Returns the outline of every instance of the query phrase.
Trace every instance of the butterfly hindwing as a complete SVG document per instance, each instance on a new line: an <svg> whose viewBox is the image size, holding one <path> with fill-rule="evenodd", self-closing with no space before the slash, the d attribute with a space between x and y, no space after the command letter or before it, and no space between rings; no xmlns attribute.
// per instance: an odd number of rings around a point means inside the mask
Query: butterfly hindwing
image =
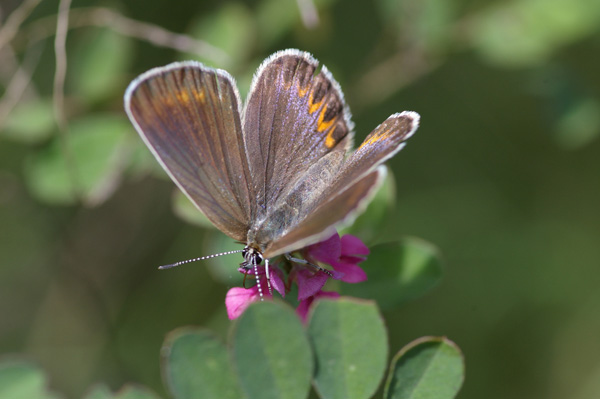
<svg viewBox="0 0 600 399"><path fill-rule="evenodd" d="M325 193L325 197L333 195L342 190L353 182L365 175L393 156L403 148L406 140L412 136L418 127L420 118L416 112L408 111L391 115L368 135L360 146L350 155L341 168L333 184L329 186Z"/></svg>
<svg viewBox="0 0 600 399"><path fill-rule="evenodd" d="M267 248L267 252L277 253L297 249L313 243L327 235L327 231L339 224L350 221L358 214L370 199L378 185L381 177L386 170L380 165L403 148L405 140L409 138L417 129L419 122L419 114L409 111L392 115L370 133L358 149L354 151L337 171L337 173L331 180L315 197L314 201L306 202L302 208L305 219L283 233L281 237L274 237L272 244Z"/></svg>
<svg viewBox="0 0 600 399"><path fill-rule="evenodd" d="M334 197L327 198L324 202L296 226L284 235L271 243L264 251L265 257L270 257L302 248L326 238L335 231L335 225L351 222L366 206L384 179L386 172L385 166L381 166L358 180Z"/></svg>
<svg viewBox="0 0 600 399"><path fill-rule="evenodd" d="M239 95L233 78L226 72L205 67L198 62L182 62L151 70L140 76L129 85L125 97L125 108L136 129L156 158L177 185L217 228L236 240L245 241L247 231L253 216L254 197L249 178L250 174L244 146L241 124Z"/></svg>

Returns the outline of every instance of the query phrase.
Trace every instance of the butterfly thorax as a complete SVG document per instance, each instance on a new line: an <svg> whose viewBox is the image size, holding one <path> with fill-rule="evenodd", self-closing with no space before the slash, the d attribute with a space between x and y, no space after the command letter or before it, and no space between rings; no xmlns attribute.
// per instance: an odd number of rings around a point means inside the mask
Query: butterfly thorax
<svg viewBox="0 0 600 399"><path fill-rule="evenodd" d="M311 166L294 181L289 183L278 199L267 209L262 217L256 219L248 230L246 243L251 247L255 247L265 252L271 243L284 236L302 221L309 213L313 211L323 193L332 182L344 159L344 153L335 151L328 154Z"/></svg>

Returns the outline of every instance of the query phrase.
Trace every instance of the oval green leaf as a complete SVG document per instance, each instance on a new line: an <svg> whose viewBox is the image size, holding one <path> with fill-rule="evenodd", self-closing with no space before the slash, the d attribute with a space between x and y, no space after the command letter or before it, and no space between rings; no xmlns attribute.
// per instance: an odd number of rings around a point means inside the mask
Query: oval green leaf
<svg viewBox="0 0 600 399"><path fill-rule="evenodd" d="M143 386L135 384L127 384L117 391L114 396L114 399L161 399L158 395L149 389Z"/></svg>
<svg viewBox="0 0 600 399"><path fill-rule="evenodd" d="M55 123L52 100L48 98L39 98L26 101L22 101L17 104L7 116L3 127L0 125L0 134L9 139L28 144L34 144L41 143L49 138L55 129Z"/></svg>
<svg viewBox="0 0 600 399"><path fill-rule="evenodd" d="M59 397L47 390L47 379L44 373L38 368L28 363L20 361L4 361L0 366L0 398L23 399L55 399Z"/></svg>
<svg viewBox="0 0 600 399"><path fill-rule="evenodd" d="M126 166L131 148L127 143L127 133L132 130L124 117L113 115L94 115L74 121L70 126L66 145L62 145L61 140L57 137L46 147L30 158L27 163L25 173L28 186L36 197L46 202L57 204L72 204L81 198L88 206L97 205L109 197L116 188L122 172Z"/></svg>
<svg viewBox="0 0 600 399"><path fill-rule="evenodd" d="M145 387L135 384L128 384L124 386L117 392L113 394L107 386L103 384L93 387L84 397L84 399L161 399L158 395L149 389Z"/></svg>
<svg viewBox="0 0 600 399"><path fill-rule="evenodd" d="M238 271L237 266L242 259L241 254L230 254L232 255L214 257L206 260L207 269L212 277L220 282L229 286L241 286L244 279L244 275ZM201 253L209 255L222 253L232 251L239 250L243 248L239 243L234 241L229 237L216 230L216 228L212 228L205 236L203 240Z"/></svg>
<svg viewBox="0 0 600 399"><path fill-rule="evenodd" d="M323 399L353 399L370 398L375 392L383 376L387 361L388 347L387 334L383 320L375 304L369 301L358 301L347 297L334 300L323 299L317 302L310 318L308 332L315 352L316 362L315 388Z"/></svg>
<svg viewBox="0 0 600 399"><path fill-rule="evenodd" d="M111 390L104 384L98 384L91 387L88 391L83 397L83 399L114 399Z"/></svg>
<svg viewBox="0 0 600 399"><path fill-rule="evenodd" d="M227 3L210 14L205 14L202 18L193 24L189 32L190 36L203 39L220 50L216 58L214 52L210 52L210 57L202 57L202 54L183 54L181 59L195 59L200 55L201 60L212 66L232 68L240 66L248 57L256 42L256 27L251 10L242 3Z"/></svg>
<svg viewBox="0 0 600 399"><path fill-rule="evenodd" d="M198 209L185 195L182 191L177 188L174 190L172 198L172 205L174 213L181 219L189 223L205 228L214 228L214 226L201 210Z"/></svg>
<svg viewBox="0 0 600 399"><path fill-rule="evenodd" d="M361 284L345 284L342 289L344 295L373 299L383 308L391 308L422 295L431 289L440 281L442 274L442 264L439 252L435 246L421 239L407 236L400 241L376 245L371 248L371 252L365 261L359 265L367 272L368 281Z"/></svg>
<svg viewBox="0 0 600 399"><path fill-rule="evenodd" d="M456 344L444 337L422 337L405 346L392 360L390 371L385 387L384 398L389 399L451 399L455 397L463 383L464 377L464 360L461 352Z"/></svg>
<svg viewBox="0 0 600 399"><path fill-rule="evenodd" d="M133 55L131 38L117 33L113 29L100 28L98 29L86 29L77 35L78 40L77 47L72 53L73 60L69 65L70 70L68 74L68 88L85 103L92 103L104 100L117 93L122 91L125 84L124 77Z"/></svg>
<svg viewBox="0 0 600 399"><path fill-rule="evenodd" d="M204 330L191 328L181 328L172 332L167 336L161 352L162 375L167 387L176 399L210 398L239 399L242 395L237 378L233 372L227 348L209 332Z"/></svg>
<svg viewBox="0 0 600 399"><path fill-rule="evenodd" d="M310 389L310 383L313 372L313 362L311 348L300 320L293 310L288 306L280 302L267 301L251 304L233 326L231 333L231 339L233 346L234 360L243 389L250 399L302 399L307 397Z"/></svg>

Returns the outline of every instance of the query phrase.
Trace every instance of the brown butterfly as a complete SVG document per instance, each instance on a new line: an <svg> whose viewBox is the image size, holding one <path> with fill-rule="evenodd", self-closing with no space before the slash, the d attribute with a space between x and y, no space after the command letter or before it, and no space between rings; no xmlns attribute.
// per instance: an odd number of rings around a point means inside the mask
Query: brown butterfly
<svg viewBox="0 0 600 399"><path fill-rule="evenodd" d="M329 236L337 225L351 221L367 204L387 172L382 163L397 153L419 125L419 114L409 111L392 115L374 130L355 151L350 152L353 145L353 125L340 87L326 67L318 68L319 64L309 53L288 49L274 54L265 60L255 74L247 100L243 106L233 77L225 71L208 67L193 61L173 63L144 73L130 84L125 95L125 109L132 123L152 153L174 182L220 231L245 245L242 266L249 269L265 261L268 276L268 259L313 244Z"/></svg>

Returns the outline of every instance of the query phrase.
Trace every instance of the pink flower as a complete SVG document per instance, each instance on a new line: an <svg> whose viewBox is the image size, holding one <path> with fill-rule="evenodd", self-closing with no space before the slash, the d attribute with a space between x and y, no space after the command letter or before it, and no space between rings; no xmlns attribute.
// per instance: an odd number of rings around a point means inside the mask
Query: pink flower
<svg viewBox="0 0 600 399"><path fill-rule="evenodd" d="M270 262L270 285L284 297L294 282L298 285L298 299L300 303L297 309L299 315L304 321L312 303L319 297L338 297L339 293L321 291L329 277L349 283L357 283L367 280L366 273L357 265L369 255L369 250L361 240L351 235L345 235L341 237L336 233L327 239L319 243L311 245L299 251L306 261L316 266L319 262L332 266L333 270L324 271L303 263L290 261L286 259ZM229 318L234 319L240 316L250 303L260 300L259 284L247 289L239 287L233 288L228 291L225 302ZM270 298L264 266L259 266L258 271L263 296ZM251 275L254 280L254 271L240 268L240 272ZM287 272L287 287L284 282L286 278L280 264L284 265Z"/></svg>
<svg viewBox="0 0 600 399"><path fill-rule="evenodd" d="M322 297L331 298L337 298L341 295L336 292L319 291L318 293L310 297L305 300L301 301L296 310L298 315L305 324L307 318L308 312L312 304L319 298L324 298Z"/></svg>
<svg viewBox="0 0 600 399"><path fill-rule="evenodd" d="M362 262L370 252L364 243L357 237L350 235L345 235L340 239L339 235L336 233L328 239L316 244L309 246L304 249L305 257L310 260L326 263L332 266L337 273L333 278L349 283L356 283L364 281L367 279L366 273L357 264Z"/></svg>
<svg viewBox="0 0 600 399"><path fill-rule="evenodd" d="M227 292L225 302L228 316L230 320L235 319L240 316L251 303L260 299L258 291L258 284L248 289L241 287L236 287L232 288Z"/></svg>
<svg viewBox="0 0 600 399"><path fill-rule="evenodd" d="M257 268L260 278L260 282L253 286L247 289L242 287L236 287L232 288L227 292L225 302L229 319L233 320L240 316L249 305L253 302L260 300L259 284L262 291L263 296L270 298L272 295L267 288L268 287L264 265ZM285 298L285 285L282 279L282 273L278 268L270 269L270 285ZM255 279L253 270L246 270L239 267L239 271L248 275L251 280Z"/></svg>

